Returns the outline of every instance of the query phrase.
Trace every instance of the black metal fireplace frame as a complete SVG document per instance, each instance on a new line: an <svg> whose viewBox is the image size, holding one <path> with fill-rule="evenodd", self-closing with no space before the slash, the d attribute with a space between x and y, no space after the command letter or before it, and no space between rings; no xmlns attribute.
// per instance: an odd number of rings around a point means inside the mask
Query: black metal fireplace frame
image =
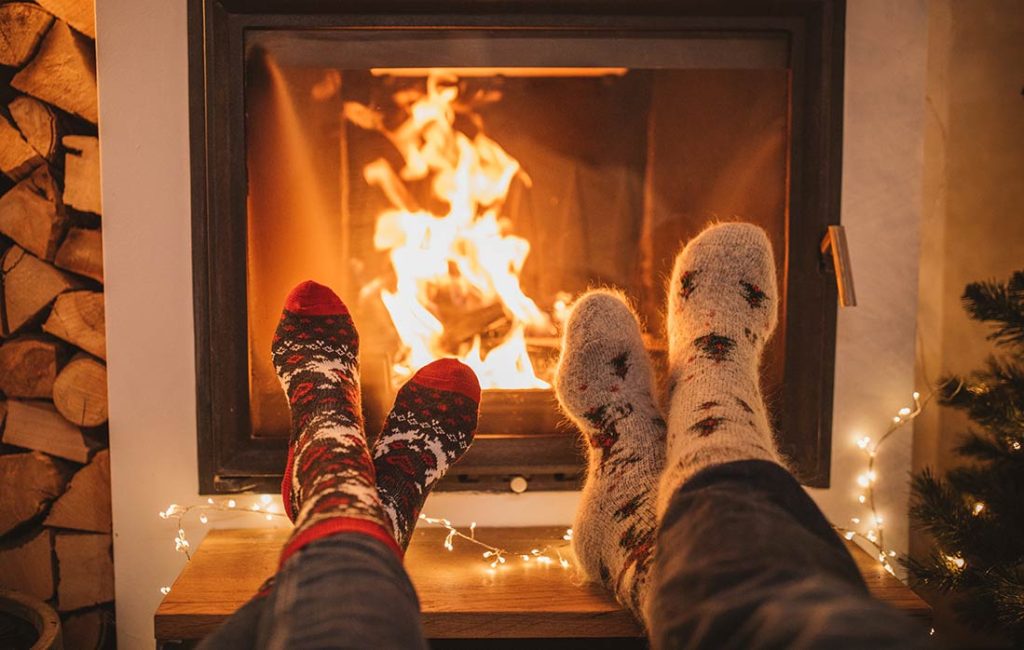
<svg viewBox="0 0 1024 650"><path fill-rule="evenodd" d="M785 333L787 345L780 409L782 450L804 484L821 488L829 485L837 291L832 268L821 256L818 245L828 225L839 223L841 171L843 64L845 4L844 0L690 0L656 1L559 0L550 2L482 0L335 2L308 0L189 0L190 145L191 149L193 265L196 344L199 480L201 494L275 490L285 458L284 440L253 437L249 415L246 286L246 190L243 77L246 29L317 29L358 28L521 29L671 31L705 35L783 34L788 40L793 83L789 239L786 281L790 304ZM484 478L483 482L448 481L450 489L496 489L514 474L528 474L533 489L576 485L558 476L572 477L579 465L571 439L539 439L517 449L518 465L504 461L502 440L489 441L470 468L458 468Z"/></svg>

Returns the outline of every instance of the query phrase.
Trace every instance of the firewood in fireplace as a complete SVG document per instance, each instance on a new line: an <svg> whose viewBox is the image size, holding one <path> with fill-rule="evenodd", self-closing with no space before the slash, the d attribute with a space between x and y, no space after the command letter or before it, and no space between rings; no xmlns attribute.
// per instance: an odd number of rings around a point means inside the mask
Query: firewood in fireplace
<svg viewBox="0 0 1024 650"><path fill-rule="evenodd" d="M37 153L48 161L52 161L57 150L58 138L60 128L55 112L46 104L30 96L24 95L18 97L9 104L8 109L14 122L27 142Z"/></svg>
<svg viewBox="0 0 1024 650"><path fill-rule="evenodd" d="M510 322L508 317L501 303L493 303L487 306L471 310L451 311L443 315L442 319L445 327L444 334L440 343L447 350L453 353L458 352L464 344L471 344L474 338L487 331L503 325L506 331Z"/></svg>
<svg viewBox="0 0 1024 650"><path fill-rule="evenodd" d="M55 543L55 548L58 568L57 607L59 611L72 611L114 600L113 565L111 552L112 538L110 534L77 533L57 533Z"/></svg>
<svg viewBox="0 0 1024 650"><path fill-rule="evenodd" d="M38 44L53 22L53 16L33 3L23 2L13 2L0 5L0 65L19 67L25 63L35 50Z"/></svg>
<svg viewBox="0 0 1024 650"><path fill-rule="evenodd" d="M2 439L4 443L44 452L65 459L84 464L89 458L90 448L80 430L65 419L47 402L35 401L7 400L8 413Z"/></svg>
<svg viewBox="0 0 1024 650"><path fill-rule="evenodd" d="M88 355L79 354L64 367L54 381L52 394L55 407L66 419L76 425L84 427L94 427L106 422L108 414L107 407L107 375L105 366Z"/></svg>
<svg viewBox="0 0 1024 650"><path fill-rule="evenodd" d="M27 452L0 456L0 490L5 495L0 501L0 537L24 523L34 519L45 511L47 505L62 494L70 473L56 461L45 454L37 452Z"/></svg>
<svg viewBox="0 0 1024 650"><path fill-rule="evenodd" d="M28 398L48 398L52 395L58 361L61 355L61 345L54 340L35 336L26 336L6 341L0 348L0 389L7 397Z"/></svg>
<svg viewBox="0 0 1024 650"><path fill-rule="evenodd" d="M43 163L43 159L22 136L18 129L0 115L0 171L14 181L18 181L27 176L37 167Z"/></svg>
<svg viewBox="0 0 1024 650"><path fill-rule="evenodd" d="M86 136L65 136L62 141L67 151L65 158L65 178L63 200L66 205L84 212L101 213L99 155L98 138Z"/></svg>
<svg viewBox="0 0 1024 650"><path fill-rule="evenodd" d="M98 121L98 112L94 47L92 42L81 36L76 36L64 21L57 20L46 35L36 55L11 81L11 86L70 113L82 117L95 125Z"/></svg>
<svg viewBox="0 0 1024 650"><path fill-rule="evenodd" d="M94 230L78 228L71 228L57 252L53 262L59 268L102 282L103 278L102 239L100 230Z"/></svg>
<svg viewBox="0 0 1024 650"><path fill-rule="evenodd" d="M44 523L48 526L69 529L105 533L111 531L111 509L109 463L109 452L104 450L97 453L90 463L76 473L71 479L66 491L54 502Z"/></svg>
<svg viewBox="0 0 1024 650"><path fill-rule="evenodd" d="M38 4L58 18L66 22L77 31L93 39L96 38L94 0L37 0Z"/></svg>
<svg viewBox="0 0 1024 650"><path fill-rule="evenodd" d="M84 291L72 291L58 297L50 314L43 326L44 331L75 345L87 352L102 359L106 357L105 325L103 296L102 292Z"/></svg>
<svg viewBox="0 0 1024 650"><path fill-rule="evenodd" d="M52 260L59 244L67 229L68 220L60 200L57 186L47 166L42 165L0 198L0 231L37 257L46 260Z"/></svg>
<svg viewBox="0 0 1024 650"><path fill-rule="evenodd" d="M46 308L59 294L74 288L78 285L78 281L15 245L8 249L0 264L3 275L3 281L6 334L10 334L30 322Z"/></svg>

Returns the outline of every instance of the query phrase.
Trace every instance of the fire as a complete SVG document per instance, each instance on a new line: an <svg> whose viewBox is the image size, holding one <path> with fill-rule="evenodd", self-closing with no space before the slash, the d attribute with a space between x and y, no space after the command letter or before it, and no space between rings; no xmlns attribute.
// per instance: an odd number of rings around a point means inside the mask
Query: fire
<svg viewBox="0 0 1024 650"><path fill-rule="evenodd" d="M455 127L460 89L457 76L433 70L427 76L425 93L410 98L406 119L395 128L386 128L383 116L364 105L351 102L345 104L345 116L354 123L383 133L401 154L404 165L397 173L383 158L368 164L362 172L366 181L381 190L393 206L377 215L373 245L388 254L395 280L372 285L382 301L403 344L394 369L398 376L406 376L434 359L455 356L475 370L483 388L549 388L549 384L536 376L527 348L526 331L551 332L551 319L523 290L519 279L531 244L515 234L501 210L516 177L528 187L529 179L517 160L484 133L478 115L469 115L477 127L472 138ZM420 208L412 198L406 184L418 181L428 182L431 195L448 208L443 215Z"/></svg>

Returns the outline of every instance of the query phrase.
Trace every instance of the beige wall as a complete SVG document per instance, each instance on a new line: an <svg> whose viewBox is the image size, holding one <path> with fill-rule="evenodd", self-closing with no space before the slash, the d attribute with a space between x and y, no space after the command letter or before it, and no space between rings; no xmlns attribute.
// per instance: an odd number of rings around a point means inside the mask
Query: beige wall
<svg viewBox="0 0 1024 650"><path fill-rule="evenodd" d="M170 503L197 501L188 149L186 17L184 0L97 0L98 46L102 148L111 444L119 643L122 648L152 647L152 614L161 597L158 588L171 583L185 560L173 551L174 528L156 514ZM914 349L927 15L927 0L858 0L849 4L842 218L848 228L861 306L840 313L837 346L832 489L813 493L832 520L841 523L862 512L855 502L854 478L862 468L862 456L852 445L853 436L881 428L914 390ZM426 510L459 521L474 519L480 523L569 523L575 496L538 494L505 497L449 495L429 501ZM895 443L881 470L890 481L884 506L892 524L892 544L904 549L907 532L899 516L907 502L901 479L909 469L909 434ZM190 524L193 543L198 542L203 527Z"/></svg>
<svg viewBox="0 0 1024 650"><path fill-rule="evenodd" d="M987 328L967 318L959 299L967 282L989 279L1007 279L1012 271L1024 268L1024 74L1024 4L1018 0L931 0L925 136L924 208L922 212L918 384L935 383L942 374L968 372L978 367L993 347L985 338ZM945 469L955 462L951 450L968 421L950 408L933 407L919 418L915 439L914 466Z"/></svg>

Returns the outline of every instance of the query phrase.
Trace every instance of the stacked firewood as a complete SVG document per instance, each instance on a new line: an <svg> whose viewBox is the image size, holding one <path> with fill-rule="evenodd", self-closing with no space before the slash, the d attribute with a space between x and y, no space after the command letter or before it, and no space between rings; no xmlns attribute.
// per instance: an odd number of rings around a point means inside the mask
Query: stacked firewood
<svg viewBox="0 0 1024 650"><path fill-rule="evenodd" d="M0 2L0 316L0 522L0 589L15 589L47 601L62 614L66 647L97 647L109 642L114 593L107 416L103 282L93 0L39 0Z"/></svg>

